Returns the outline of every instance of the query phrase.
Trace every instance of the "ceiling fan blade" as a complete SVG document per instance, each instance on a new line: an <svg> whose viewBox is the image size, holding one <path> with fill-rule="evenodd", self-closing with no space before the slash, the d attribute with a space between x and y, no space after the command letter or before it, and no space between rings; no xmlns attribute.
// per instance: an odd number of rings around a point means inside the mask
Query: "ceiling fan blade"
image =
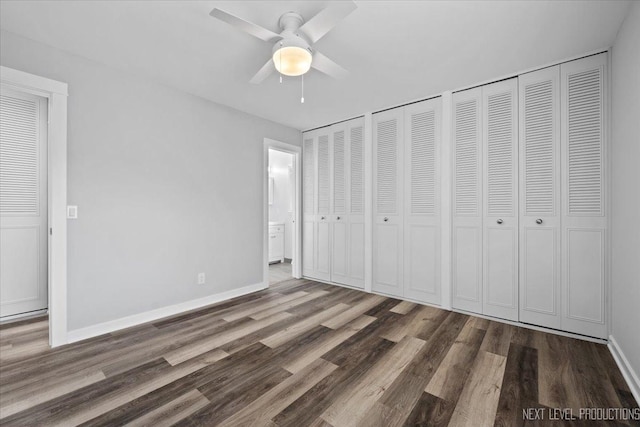
<svg viewBox="0 0 640 427"><path fill-rule="evenodd" d="M313 60L310 66L334 78L338 79L342 79L348 76L349 72L345 69L330 59L319 52L315 51L313 55Z"/></svg>
<svg viewBox="0 0 640 427"><path fill-rule="evenodd" d="M219 9L215 8L210 12L210 16L217 18L253 36L265 41L270 41L283 38L278 34L251 22L242 19Z"/></svg>
<svg viewBox="0 0 640 427"><path fill-rule="evenodd" d="M255 84L259 84L275 70L274 64L272 59L269 59L265 64L254 76L250 81L250 83Z"/></svg>
<svg viewBox="0 0 640 427"><path fill-rule="evenodd" d="M356 4L350 0L338 1L331 2L329 6L321 11L300 27L299 30L309 38L311 43L315 43L327 33L343 19L357 8Z"/></svg>

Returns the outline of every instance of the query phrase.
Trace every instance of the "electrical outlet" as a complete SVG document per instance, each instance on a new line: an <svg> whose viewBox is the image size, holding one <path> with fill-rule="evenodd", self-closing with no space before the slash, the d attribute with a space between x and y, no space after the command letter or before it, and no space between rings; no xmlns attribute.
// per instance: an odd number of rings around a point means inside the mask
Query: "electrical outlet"
<svg viewBox="0 0 640 427"><path fill-rule="evenodd" d="M200 286L201 285L205 284L205 273L199 273L197 277L197 282Z"/></svg>

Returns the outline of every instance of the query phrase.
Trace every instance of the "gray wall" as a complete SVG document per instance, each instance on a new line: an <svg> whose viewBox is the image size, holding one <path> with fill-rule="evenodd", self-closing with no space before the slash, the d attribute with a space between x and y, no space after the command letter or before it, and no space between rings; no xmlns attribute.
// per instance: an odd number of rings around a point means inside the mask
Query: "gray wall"
<svg viewBox="0 0 640 427"><path fill-rule="evenodd" d="M299 145L301 136L299 131L246 114L3 31L0 38L0 64L9 67L68 83L68 204L79 206L79 219L68 222L68 327L72 330L233 289L262 282L262 203L263 137ZM196 285L198 272L206 272L207 284Z"/></svg>
<svg viewBox="0 0 640 427"><path fill-rule="evenodd" d="M640 342L638 328L640 324L640 192L638 188L640 182L640 2L633 2L630 11L619 32L613 47L612 58L612 158L613 201L612 222L612 299L613 335L636 372L640 376Z"/></svg>

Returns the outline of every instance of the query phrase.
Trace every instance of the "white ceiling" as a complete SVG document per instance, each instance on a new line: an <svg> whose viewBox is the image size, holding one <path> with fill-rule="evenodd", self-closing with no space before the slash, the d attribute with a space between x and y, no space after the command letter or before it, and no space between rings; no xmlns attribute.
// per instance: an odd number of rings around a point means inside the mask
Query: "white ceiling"
<svg viewBox="0 0 640 427"><path fill-rule="evenodd" d="M300 78L288 78L280 85L275 73L259 86L248 82L270 56L272 46L209 16L211 9L217 7L277 32L279 15L293 10L308 19L325 7L327 1L0 1L0 28L235 108L302 130L319 126L487 80L610 46L628 10L630 1L356 1L358 8L315 45L317 49L350 71L350 77L338 82L314 70L305 76L305 103L300 105Z"/></svg>

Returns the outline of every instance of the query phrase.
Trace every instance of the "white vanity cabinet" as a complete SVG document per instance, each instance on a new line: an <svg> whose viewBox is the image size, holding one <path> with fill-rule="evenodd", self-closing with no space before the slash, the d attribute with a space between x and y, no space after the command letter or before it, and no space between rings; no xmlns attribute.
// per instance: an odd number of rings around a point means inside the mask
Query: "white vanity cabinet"
<svg viewBox="0 0 640 427"><path fill-rule="evenodd" d="M285 227L284 223L269 223L269 263L279 262L284 262L284 249L285 245L284 236L284 231Z"/></svg>

